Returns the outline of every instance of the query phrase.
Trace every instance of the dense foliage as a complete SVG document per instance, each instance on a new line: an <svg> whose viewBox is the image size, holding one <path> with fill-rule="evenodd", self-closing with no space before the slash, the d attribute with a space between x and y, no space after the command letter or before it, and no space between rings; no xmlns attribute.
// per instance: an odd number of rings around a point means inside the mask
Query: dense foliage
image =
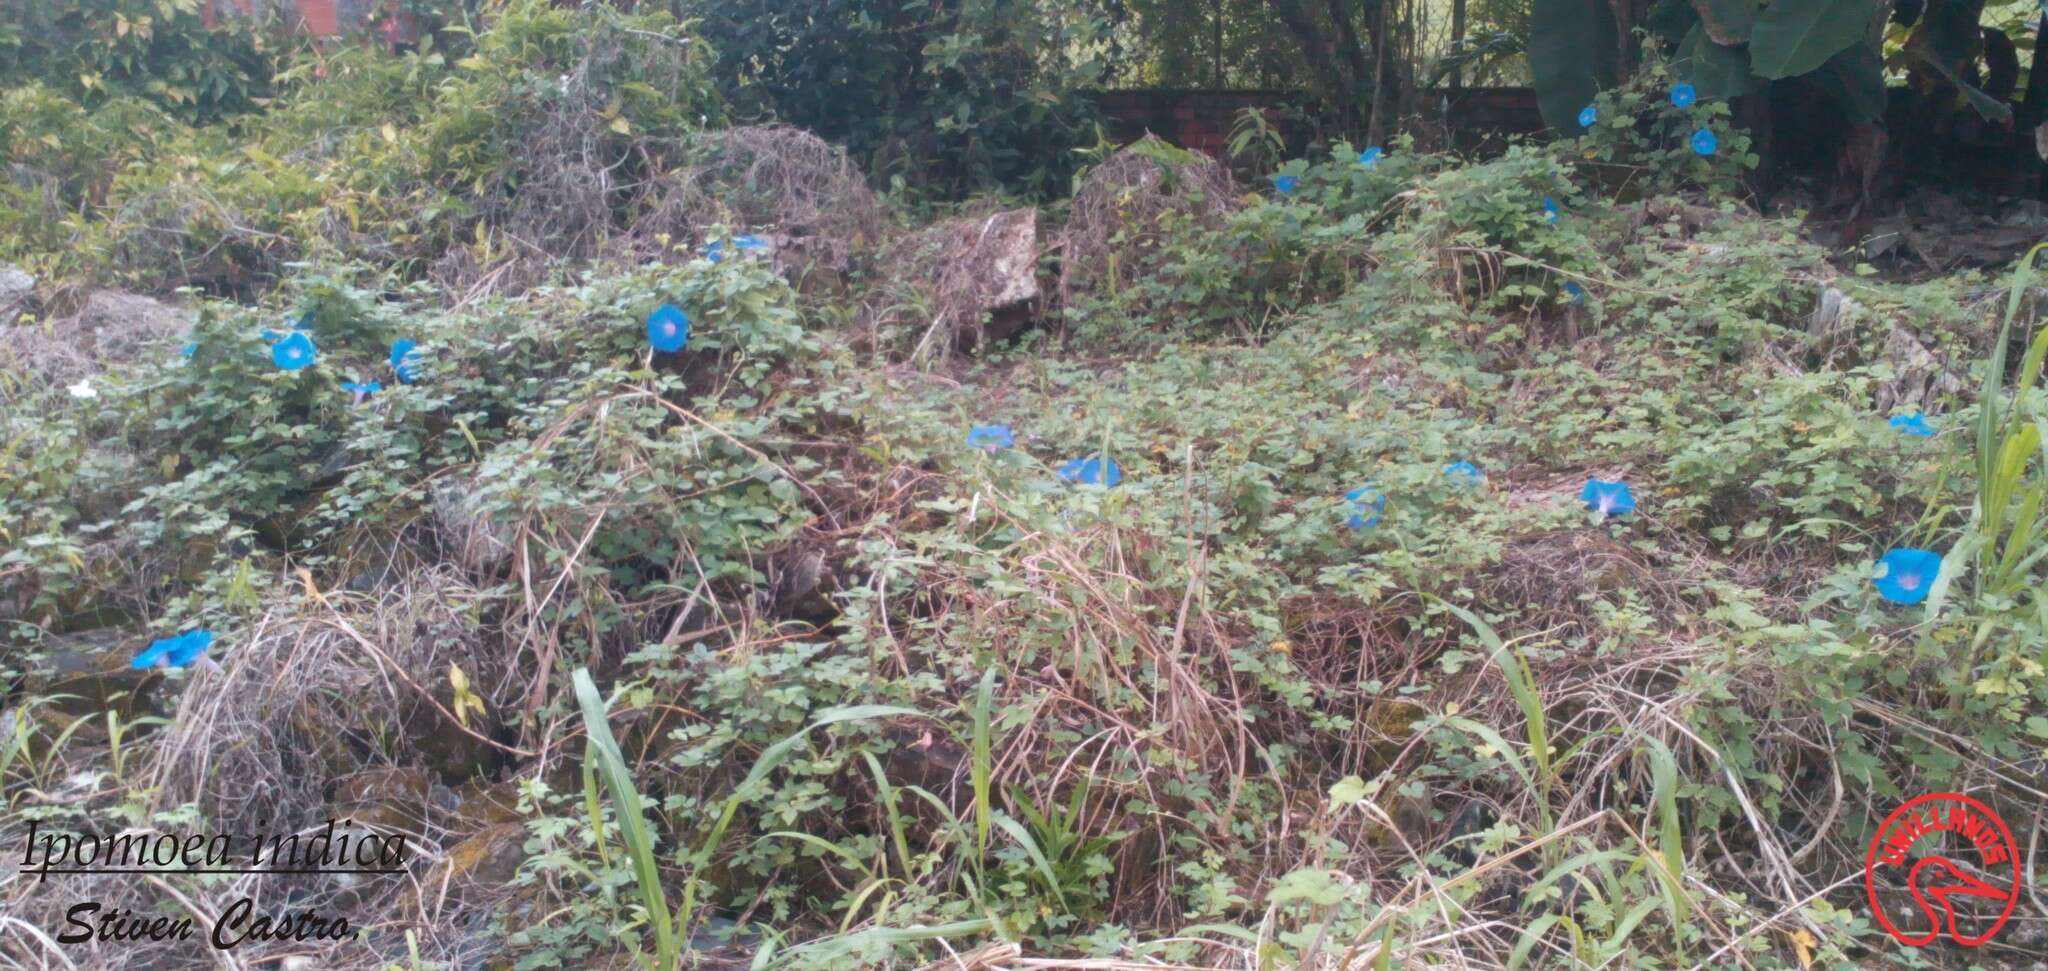
<svg viewBox="0 0 2048 971"><path fill-rule="evenodd" d="M791 130L725 127L743 59L788 113L848 116L851 91L791 61L714 49L742 23L519 1L494 9L460 51L339 48L283 65L275 101L230 125L202 123L150 100L29 81L0 91L4 258L38 278L0 311L0 658L10 688L0 741L0 844L26 831L238 832L338 818L420 839L404 875L61 876L0 886L10 919L53 930L76 898L172 917L236 900L347 915L360 932L339 941L254 943L231 954L246 966L314 954L332 968L921 967L955 954L1226 967L1859 967L1959 963L1899 947L1871 921L1860 876L1872 827L1910 794L1967 790L2008 812L2026 845L2048 727L2048 401L2036 262L1913 279L1832 263L1795 220L1760 216L1739 200L1749 136L1656 57L1591 101L1578 135L1468 160L1386 144L1331 144L1240 184L1218 163L1147 139L1100 160L1047 220L1042 311L1014 337L976 342L912 242L967 262L991 206L933 226L914 162L902 193L879 201L843 153ZM932 182L1006 182L1069 146L984 155L930 112L1007 112L1047 66L932 65L953 36L1053 28L905 4L920 20L870 63L911 64L888 122L945 158ZM183 966L195 941L51 948L13 935L6 954L89 967Z"/></svg>
<svg viewBox="0 0 2048 971"><path fill-rule="evenodd" d="M1080 91L1103 77L1107 67L1099 57L1106 13L1090 6L997 0L933 3L922 0L845 0L796 6L772 0L720 1L682 5L718 53L717 75L741 113L765 113L845 145L872 170L955 196L967 190L1006 187L1042 194L1062 190L1079 161L1072 151L1100 141L1092 104Z"/></svg>
<svg viewBox="0 0 2048 971"><path fill-rule="evenodd" d="M40 80L90 108L117 97L139 97L187 121L209 121L249 111L270 94L277 50L282 41L268 32L241 24L210 30L203 22L200 5L192 0L78 0L62 3L17 3L0 12L0 86L12 87Z"/></svg>

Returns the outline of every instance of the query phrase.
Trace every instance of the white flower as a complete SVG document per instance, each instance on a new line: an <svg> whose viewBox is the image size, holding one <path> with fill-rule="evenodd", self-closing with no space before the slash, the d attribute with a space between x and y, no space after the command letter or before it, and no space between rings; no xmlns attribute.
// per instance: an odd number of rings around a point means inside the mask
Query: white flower
<svg viewBox="0 0 2048 971"><path fill-rule="evenodd" d="M77 383L69 386L67 390L72 397L80 399L89 399L97 397L97 391L89 383L89 379L82 379Z"/></svg>

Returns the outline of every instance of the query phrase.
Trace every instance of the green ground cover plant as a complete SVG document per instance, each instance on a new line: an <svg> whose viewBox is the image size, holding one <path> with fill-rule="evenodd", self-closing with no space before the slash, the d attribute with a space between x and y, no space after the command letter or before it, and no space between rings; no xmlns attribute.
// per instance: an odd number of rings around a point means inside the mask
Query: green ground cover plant
<svg viewBox="0 0 2048 971"><path fill-rule="evenodd" d="M270 102L230 123L32 82L2 91L4 258L39 280L0 333L0 634L9 692L0 728L0 844L26 831L228 831L339 818L419 838L405 874L377 878L81 877L1 884L12 963L180 967L177 942L64 950L44 938L81 895L151 914L217 913L238 896L349 915L343 941L255 943L230 954L243 967L305 954L345 968L979 967L1966 967L1952 955L1901 949L1872 922L1859 882L1871 828L1910 794L1974 791L2031 839L2048 727L2040 258L1909 282L1832 262L1793 219L1759 216L1737 196L1746 143L1720 103L1676 104L1654 68L1600 98L1588 133L1472 160L1388 145L1335 144L1244 182L1192 155L1149 141L1100 159L1047 221L1046 307L1020 334L971 346L940 333L893 254L934 203L875 193L834 148L787 129L727 125L711 45L670 15L511 2L458 49L328 49L279 63ZM147 289L186 314L119 347L79 322L103 288ZM2016 921L1982 967L2039 952L2038 926ZM1939 555L1902 604L1901 549ZM155 640L166 666L130 665Z"/></svg>

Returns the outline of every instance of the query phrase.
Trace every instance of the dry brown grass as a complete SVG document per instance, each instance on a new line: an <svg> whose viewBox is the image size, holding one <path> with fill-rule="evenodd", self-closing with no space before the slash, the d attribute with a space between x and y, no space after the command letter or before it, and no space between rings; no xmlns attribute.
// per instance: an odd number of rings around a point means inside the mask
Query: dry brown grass
<svg viewBox="0 0 2048 971"><path fill-rule="evenodd" d="M1145 140L1119 150L1087 174L1071 203L1070 214L1059 241L1061 256L1060 297L1063 303L1079 292L1100 286L1123 287L1146 271L1145 260L1157 250L1171 226L1215 225L1237 207L1239 190L1224 164L1201 153L1186 153L1149 136Z"/></svg>

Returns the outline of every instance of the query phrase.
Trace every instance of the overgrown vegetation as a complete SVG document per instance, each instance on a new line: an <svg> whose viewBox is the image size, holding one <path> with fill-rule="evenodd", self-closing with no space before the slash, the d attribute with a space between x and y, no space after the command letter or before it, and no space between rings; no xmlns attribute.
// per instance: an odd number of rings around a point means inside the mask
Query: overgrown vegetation
<svg viewBox="0 0 2048 971"><path fill-rule="evenodd" d="M1738 199L1747 141L1720 101L1675 99L1655 64L1597 100L1586 134L1473 161L1386 145L1333 144L1243 183L1215 162L1148 140L1106 156L1046 220L1031 328L979 342L984 308L939 307L898 253L975 257L993 206L932 227L922 192L877 193L845 151L790 126L731 126L712 80L735 65L678 19L518 1L491 11L462 50L331 47L280 64L274 102L224 125L149 100L28 82L0 91L5 259L38 279L0 318L0 631L10 692L0 732L0 845L42 832L244 833L348 825L414 840L400 875L70 875L0 884L11 964L168 968L211 957L197 940L57 945L66 905L85 898L152 916L218 915L234 900L349 919L338 941L253 941L227 954L245 967L310 955L327 967L1754 967L2016 966L2043 947L2039 922L2017 919L1986 952L1903 949L1874 924L1860 882L1872 828L1909 795L1966 791L2002 810L2026 848L2037 835L2048 713L2042 292L2036 262L1909 282L1834 263L1789 220L1759 216ZM148 642L203 628L218 667L130 668ZM1891 549L1941 553L1912 607L1878 593ZM1611 516L1578 500L1587 479L1626 482L1634 511ZM901 115L953 162L978 163L920 104ZM689 321L681 350L650 348L648 318L669 306ZM930 90L967 99L1016 95L938 77Z"/></svg>

